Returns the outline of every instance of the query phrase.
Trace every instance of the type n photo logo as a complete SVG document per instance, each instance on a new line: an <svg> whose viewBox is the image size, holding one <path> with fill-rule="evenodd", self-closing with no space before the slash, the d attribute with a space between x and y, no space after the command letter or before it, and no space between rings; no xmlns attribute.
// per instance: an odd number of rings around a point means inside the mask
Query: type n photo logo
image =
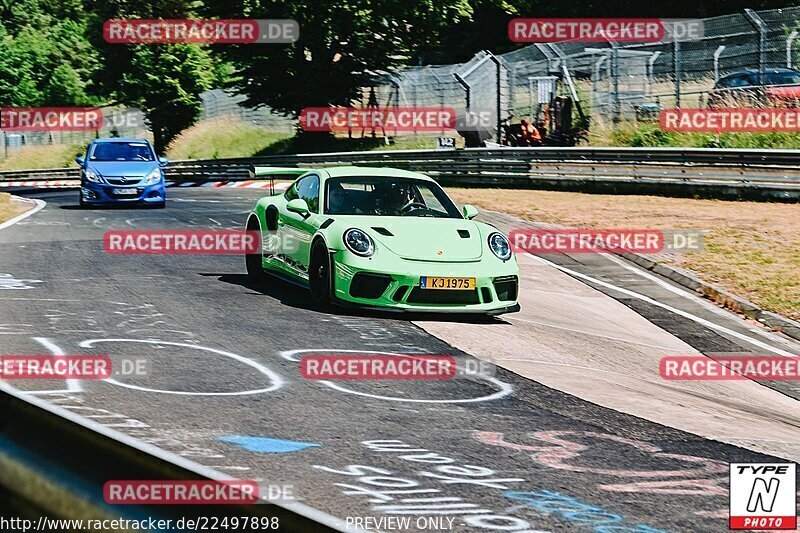
<svg viewBox="0 0 800 533"><path fill-rule="evenodd" d="M730 511L729 528L739 530L795 530L797 526L796 501L796 463L731 463L730 468Z"/></svg>

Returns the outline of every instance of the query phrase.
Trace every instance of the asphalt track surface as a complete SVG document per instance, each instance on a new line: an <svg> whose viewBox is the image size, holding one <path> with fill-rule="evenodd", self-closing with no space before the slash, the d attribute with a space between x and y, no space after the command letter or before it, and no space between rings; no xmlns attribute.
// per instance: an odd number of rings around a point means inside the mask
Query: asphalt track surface
<svg viewBox="0 0 800 533"><path fill-rule="evenodd" d="M102 248L103 233L111 229L240 228L251 204L262 192L243 190L172 189L167 209L77 209L75 190L25 194L48 202L45 209L0 233L0 354L106 353L115 361L146 359L147 376L114 376L114 381L14 382L15 386L102 424L232 476L272 486L291 485L295 499L349 522L387 531L397 530L398 522L376 522L384 517L410 518L406 531L727 531L728 462L774 462L780 459L668 427L588 402L502 368L492 376L418 382L383 381L327 384L302 378L296 360L304 351L377 351L381 352L468 355L418 326L434 319L338 311L329 314L314 310L305 291L277 280L256 287L246 280L242 257L226 256L107 255ZM694 323L683 325L650 306L624 301L633 310L684 340L710 339ZM518 327L512 314L495 320L435 319L453 331ZM590 263L571 267L597 272ZM609 280L617 274L610 270L601 273Z"/></svg>

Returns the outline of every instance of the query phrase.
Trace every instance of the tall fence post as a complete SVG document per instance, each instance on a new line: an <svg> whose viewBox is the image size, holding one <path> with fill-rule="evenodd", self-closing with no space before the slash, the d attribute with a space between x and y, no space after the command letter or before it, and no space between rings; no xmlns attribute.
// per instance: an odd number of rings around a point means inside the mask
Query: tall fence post
<svg viewBox="0 0 800 533"><path fill-rule="evenodd" d="M745 15L750 23L756 30L758 33L758 54L759 76L759 83L764 83L764 78L766 66L766 37L767 31L766 24L756 12L751 9L745 9Z"/></svg>
<svg viewBox="0 0 800 533"><path fill-rule="evenodd" d="M654 51L648 60L648 81L649 95L651 99L654 94L654 63L662 53L661 51Z"/></svg>
<svg viewBox="0 0 800 533"><path fill-rule="evenodd" d="M680 42L676 38L673 45L673 65L675 85L675 107L680 109L681 105L681 49Z"/></svg>
<svg viewBox="0 0 800 533"><path fill-rule="evenodd" d="M502 65L501 60L489 51L486 51L491 61L496 65L496 140L499 145L501 142L501 98L502 76Z"/></svg>
<svg viewBox="0 0 800 533"><path fill-rule="evenodd" d="M799 34L798 30L794 30L787 36L786 43L786 68L792 68L792 46L793 42Z"/></svg>
<svg viewBox="0 0 800 533"><path fill-rule="evenodd" d="M612 121L617 124L620 120L621 108L619 90L619 52L618 45L612 42L612 53L611 62L613 94Z"/></svg>
<svg viewBox="0 0 800 533"><path fill-rule="evenodd" d="M715 84L719 79L719 60L721 55L727 47L724 45L720 45L715 51L713 55L714 65L714 76Z"/></svg>

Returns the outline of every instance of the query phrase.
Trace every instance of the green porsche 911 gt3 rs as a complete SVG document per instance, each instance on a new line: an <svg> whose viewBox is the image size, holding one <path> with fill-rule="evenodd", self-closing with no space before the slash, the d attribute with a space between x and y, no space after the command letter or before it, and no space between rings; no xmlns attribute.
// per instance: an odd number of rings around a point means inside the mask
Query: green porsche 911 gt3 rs
<svg viewBox="0 0 800 533"><path fill-rule="evenodd" d="M334 303L401 311L503 313L518 310L519 269L506 237L493 226L472 220L477 214L476 207L465 205L461 212L434 179L418 173L389 168L337 167L311 170L257 167L250 171L254 178L273 178L283 175L300 175L284 192L259 199L247 218L246 229L260 234L260 253L246 256L247 273L253 280L264 281L267 272L308 287L315 303L322 307Z"/></svg>

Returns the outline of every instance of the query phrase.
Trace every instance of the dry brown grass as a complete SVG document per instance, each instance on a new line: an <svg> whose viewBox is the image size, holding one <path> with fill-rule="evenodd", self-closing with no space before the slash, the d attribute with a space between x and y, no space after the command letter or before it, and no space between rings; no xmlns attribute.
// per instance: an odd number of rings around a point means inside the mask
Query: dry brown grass
<svg viewBox="0 0 800 533"><path fill-rule="evenodd" d="M26 210L26 207L22 205L12 201L11 195L7 193L0 193L0 223L8 220L20 214Z"/></svg>
<svg viewBox="0 0 800 533"><path fill-rule="evenodd" d="M644 196L595 195L576 193L526 190L474 189L453 189L448 190L458 203L470 203L486 209L502 211L526 220L561 224L577 227L670 229L689 229L705 231L703 252L663 258L665 262L694 271L701 278L749 300L763 308L796 319L800 319L800 205L790 204L687 199Z"/></svg>

